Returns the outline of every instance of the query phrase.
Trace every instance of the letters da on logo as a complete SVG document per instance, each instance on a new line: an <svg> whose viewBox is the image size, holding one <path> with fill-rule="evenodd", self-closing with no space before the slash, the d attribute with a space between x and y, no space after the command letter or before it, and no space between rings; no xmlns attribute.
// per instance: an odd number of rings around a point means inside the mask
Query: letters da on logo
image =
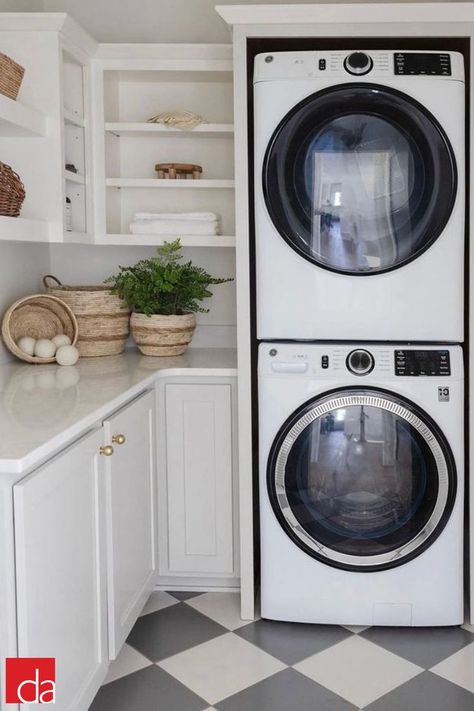
<svg viewBox="0 0 474 711"><path fill-rule="evenodd" d="M7 658L5 662L5 703L28 704L26 703L48 704L55 703L55 658Z"/></svg>

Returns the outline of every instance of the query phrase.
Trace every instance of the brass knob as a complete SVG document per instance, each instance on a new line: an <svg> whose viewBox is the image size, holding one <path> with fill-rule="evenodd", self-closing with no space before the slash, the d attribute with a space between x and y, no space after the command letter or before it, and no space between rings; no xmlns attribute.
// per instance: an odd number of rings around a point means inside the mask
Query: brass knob
<svg viewBox="0 0 474 711"><path fill-rule="evenodd" d="M125 443L126 442L126 438L125 435L121 434L117 434L112 437L112 442L115 444L121 445Z"/></svg>
<svg viewBox="0 0 474 711"><path fill-rule="evenodd" d="M114 453L114 449L111 445L108 445L100 447L99 451L101 455L108 456L112 456Z"/></svg>

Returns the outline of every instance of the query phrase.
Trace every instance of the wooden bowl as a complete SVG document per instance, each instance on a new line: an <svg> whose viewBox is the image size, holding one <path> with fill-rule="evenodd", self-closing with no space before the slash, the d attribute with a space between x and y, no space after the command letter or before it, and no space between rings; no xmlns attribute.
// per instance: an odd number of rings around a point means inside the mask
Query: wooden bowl
<svg viewBox="0 0 474 711"><path fill-rule="evenodd" d="M55 357L49 358L41 358L29 355L22 351L17 345L18 340L26 335L38 339L43 338L50 339L59 334L66 334L70 338L73 345L77 343L78 333L78 326L76 318L69 306L57 297L41 294L35 294L18 300L12 304L5 314L2 323L2 336L5 344L12 354L24 361L38 364L55 362Z"/></svg>

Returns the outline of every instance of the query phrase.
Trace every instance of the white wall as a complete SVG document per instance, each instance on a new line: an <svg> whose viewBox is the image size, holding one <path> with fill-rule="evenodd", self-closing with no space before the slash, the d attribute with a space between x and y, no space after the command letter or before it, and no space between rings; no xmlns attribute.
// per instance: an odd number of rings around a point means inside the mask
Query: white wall
<svg viewBox="0 0 474 711"><path fill-rule="evenodd" d="M35 244L16 244L0 242L0 316L14 300L28 294L42 291L41 277L49 272L49 245ZM0 363L6 362L12 358L0 341Z"/></svg>

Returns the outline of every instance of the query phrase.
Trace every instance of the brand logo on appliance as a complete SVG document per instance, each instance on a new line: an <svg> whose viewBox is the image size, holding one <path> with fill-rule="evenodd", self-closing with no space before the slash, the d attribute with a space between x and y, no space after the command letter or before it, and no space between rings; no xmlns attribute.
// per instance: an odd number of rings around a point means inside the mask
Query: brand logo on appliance
<svg viewBox="0 0 474 711"><path fill-rule="evenodd" d="M10 704L55 704L55 658L5 658L5 703Z"/></svg>

